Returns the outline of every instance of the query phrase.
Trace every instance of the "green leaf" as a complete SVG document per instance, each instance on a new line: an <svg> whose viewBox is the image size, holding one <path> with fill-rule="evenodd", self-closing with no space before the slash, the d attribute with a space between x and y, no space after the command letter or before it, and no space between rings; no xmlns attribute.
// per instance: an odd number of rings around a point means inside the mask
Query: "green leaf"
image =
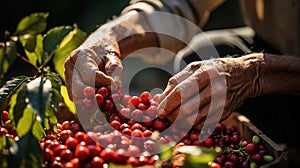
<svg viewBox="0 0 300 168"><path fill-rule="evenodd" d="M50 106L51 90L52 86L50 80L49 80L45 78L39 77L30 82L26 85L27 89L27 94L29 102L29 104L33 110L33 112L41 118L42 123L44 123L45 117L45 113L46 109Z"/></svg>
<svg viewBox="0 0 300 168"><path fill-rule="evenodd" d="M25 34L27 35L23 35L19 38L22 45L24 47L25 53L30 63L34 65L37 65L37 61L38 61L40 65L42 62L43 49L43 45L42 40L43 42L43 37L41 34L35 35Z"/></svg>
<svg viewBox="0 0 300 168"><path fill-rule="evenodd" d="M0 151L2 151L3 148L6 147L6 137L4 136L0 136ZM1 153L2 152L0 152L0 153Z"/></svg>
<svg viewBox="0 0 300 168"><path fill-rule="evenodd" d="M68 33L69 33L74 29L70 26L61 26L59 27L55 27L51 29L45 34L43 42L44 52L44 56L43 60L45 60L44 62L45 63L49 62L47 61L46 60L49 60L54 52L59 46L59 45Z"/></svg>
<svg viewBox="0 0 300 168"><path fill-rule="evenodd" d="M16 42L11 40L8 41L4 43L2 48L0 48L0 75L4 75L8 70L14 62L16 58L17 48Z"/></svg>
<svg viewBox="0 0 300 168"><path fill-rule="evenodd" d="M52 104L55 108L56 112L59 112L59 104L61 101L61 94L60 94L62 82L60 78L59 79L59 75L53 72L50 72L46 74L46 78L50 80L51 82L52 87L51 91L52 93L51 102Z"/></svg>
<svg viewBox="0 0 300 168"><path fill-rule="evenodd" d="M159 155L161 160L164 161L166 161L172 158L172 153L174 149L173 146L174 148L174 144L163 144L158 141L159 150L161 151Z"/></svg>
<svg viewBox="0 0 300 168"><path fill-rule="evenodd" d="M77 28L76 28L68 34L59 45L60 46L56 49L54 58L53 59L54 67L56 71L61 77L65 82L64 71L64 66L63 66L65 61L73 50L75 49L86 39L87 35L85 32Z"/></svg>
<svg viewBox="0 0 300 168"><path fill-rule="evenodd" d="M44 136L44 132L43 127L41 124L42 123L38 121L40 120L35 120L31 131L32 131L32 135L37 139L39 140Z"/></svg>
<svg viewBox="0 0 300 168"><path fill-rule="evenodd" d="M29 52L34 52L35 47L37 43L36 40L36 35L28 34L23 34L25 35L21 35L20 34L19 39L24 49Z"/></svg>
<svg viewBox="0 0 300 168"><path fill-rule="evenodd" d="M10 108L9 111L13 113L12 119L16 127L18 125L19 121L23 115L24 109L26 108L27 104L25 100L26 100L26 89L25 87L21 87L16 93L11 96L10 104Z"/></svg>
<svg viewBox="0 0 300 168"><path fill-rule="evenodd" d="M33 111L30 107L30 106L26 105L28 106L23 110L23 114L18 123L16 127L16 131L18 132L18 136L21 137L22 137L30 132L32 126L36 118L36 116Z"/></svg>
<svg viewBox="0 0 300 168"><path fill-rule="evenodd" d="M25 17L18 23L17 28L15 32L16 35L29 34L37 34L41 33L46 30L47 26L47 18L49 14L47 13L33 13Z"/></svg>
<svg viewBox="0 0 300 168"><path fill-rule="evenodd" d="M9 167L22 167L39 168L41 167L42 157L42 152L40 148L39 141L33 136L31 132L28 133L19 139L21 140L17 141L18 149L16 154L9 157L9 163L8 161Z"/></svg>
<svg viewBox="0 0 300 168"><path fill-rule="evenodd" d="M121 165L113 164L109 164L108 168L133 168L133 166L129 165Z"/></svg>
<svg viewBox="0 0 300 168"><path fill-rule="evenodd" d="M65 85L61 85L61 95L63 98L64 102L68 108L70 112L72 112L74 115L76 112L76 107L74 103L74 102L71 101L68 95L67 89Z"/></svg>
<svg viewBox="0 0 300 168"><path fill-rule="evenodd" d="M15 41L11 40L10 40L6 42L5 45L5 55L8 62L10 66L13 64L16 58L17 49L17 45Z"/></svg>
<svg viewBox="0 0 300 168"><path fill-rule="evenodd" d="M176 149L180 151L178 152L185 153L187 156L187 164L183 167L202 168L209 168L208 163L216 158L216 153L214 149L212 148L201 147L195 146L183 146Z"/></svg>
<svg viewBox="0 0 300 168"><path fill-rule="evenodd" d="M4 84L2 88L0 88L0 109L1 111L5 110L5 109L7 105L11 95L15 93L20 86L26 81L27 81L28 77L24 76L18 76L8 81Z"/></svg>

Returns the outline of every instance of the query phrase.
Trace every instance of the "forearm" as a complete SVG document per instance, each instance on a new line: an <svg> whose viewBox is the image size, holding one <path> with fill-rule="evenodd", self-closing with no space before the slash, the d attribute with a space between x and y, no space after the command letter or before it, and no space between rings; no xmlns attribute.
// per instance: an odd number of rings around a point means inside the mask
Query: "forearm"
<svg viewBox="0 0 300 168"><path fill-rule="evenodd" d="M123 10L123 13L133 10L144 12L149 24L157 34L159 45L162 48L175 53L182 48L188 43L195 33L199 32L199 28L205 25L208 19L211 12L221 4L225 1L223 0L131 0L131 4ZM153 13L154 10L157 13Z"/></svg>
<svg viewBox="0 0 300 168"><path fill-rule="evenodd" d="M89 36L81 46L83 48L88 48L93 50L97 54L106 52L102 50L106 50L110 52L115 52L121 59L125 57L130 53L134 51L142 48L153 47L158 47L158 41L156 35L152 33L147 32L153 32L151 26L150 27L143 15L137 14L139 13L135 11L131 11L113 20L108 22L101 26L96 30L92 33Z"/></svg>
<svg viewBox="0 0 300 168"><path fill-rule="evenodd" d="M249 75L252 74L253 78L251 82L251 85L249 97L254 97L263 95L274 94L281 94L300 95L300 58L282 55L276 55L259 53L255 53L238 58L239 59L238 63L242 65L243 69L251 70L245 74Z"/></svg>
<svg viewBox="0 0 300 168"><path fill-rule="evenodd" d="M260 72L262 76L261 80L260 82L262 87L261 89L261 93L264 94L283 94L300 95L300 58L292 57L290 56L265 54L263 56L263 60L264 60L260 65Z"/></svg>
<svg viewBox="0 0 300 168"><path fill-rule="evenodd" d="M97 54L102 54L108 51L116 53L121 59L135 51L146 48L153 47L153 53L146 53L144 59L150 62L157 62L164 63L171 58L168 56L160 55L160 48L167 50L171 52L175 53L185 46L186 44L197 31L198 27L195 25L202 26L208 18L209 12L215 8L225 0L218 0L214 1L208 0L191 0L187 1L183 0L174 0L170 1L162 0L134 0L128 7L124 9L119 17L103 25L93 32L81 46L83 48L91 49ZM166 12L173 15L167 15L167 17L163 17L160 15L153 15L153 11ZM174 16L182 18L179 23ZM185 19L187 21L181 21Z"/></svg>

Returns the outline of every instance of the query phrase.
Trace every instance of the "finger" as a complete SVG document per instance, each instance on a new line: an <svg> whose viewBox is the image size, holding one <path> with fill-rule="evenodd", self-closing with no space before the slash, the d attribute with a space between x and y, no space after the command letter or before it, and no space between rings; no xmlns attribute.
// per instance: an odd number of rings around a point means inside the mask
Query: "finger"
<svg viewBox="0 0 300 168"><path fill-rule="evenodd" d="M176 74L172 77L170 79L166 88L159 98L159 102L161 102L166 96L167 95L180 83L189 77L198 69L203 65L202 62L198 61L194 61L196 62L191 63L185 68L180 72Z"/></svg>
<svg viewBox="0 0 300 168"><path fill-rule="evenodd" d="M123 67L121 61L117 55L110 55L112 54L104 56L107 58L107 62L105 66L105 70L108 75L111 76L115 83L114 90L116 90L122 87L122 77Z"/></svg>
<svg viewBox="0 0 300 168"><path fill-rule="evenodd" d="M80 75L82 81L88 85L99 87L104 86L109 88L114 84L114 80L103 72L99 70L98 66L101 62L94 52L90 50L85 50L83 51L75 52L70 56L70 60L72 61L75 66L75 68Z"/></svg>
<svg viewBox="0 0 300 168"><path fill-rule="evenodd" d="M163 93L161 94L159 98L159 102L161 102L166 96L167 95L177 86L177 84L181 83L182 81L186 79L193 74L193 72L185 69L186 70L184 70L179 73L178 73L169 79L168 83Z"/></svg>
<svg viewBox="0 0 300 168"><path fill-rule="evenodd" d="M218 123L230 116L231 112L227 110L227 107L224 107L221 102L220 104L216 105L210 105L211 108L207 109L201 109L199 112L199 114L194 122L193 126L196 127L199 125L203 125L207 128L214 129L216 125ZM192 120L192 118L189 119ZM210 127L213 126L215 126L214 127Z"/></svg>
<svg viewBox="0 0 300 168"><path fill-rule="evenodd" d="M175 121L176 118L180 120L191 114L195 112L198 113L198 110L202 108L206 105L210 103L211 95L211 87L209 84L204 90L199 93L199 95L195 95L190 99L189 99L186 101L180 106L175 109L176 110L167 115L167 119L171 122Z"/></svg>
<svg viewBox="0 0 300 168"><path fill-rule="evenodd" d="M87 85L83 83L78 72L77 71L74 67L74 64L69 60L71 59L67 59L65 62L65 71L64 71L66 79L66 85L68 92L69 98L74 102L76 102L82 99L83 99L83 90Z"/></svg>
<svg viewBox="0 0 300 168"><path fill-rule="evenodd" d="M179 84L162 100L158 107L159 117L164 117L177 108L181 103L182 102L186 101L187 99L195 94L197 94L205 88L210 82L211 78L214 78L220 74L213 68L207 70L199 69L191 76L190 77Z"/></svg>

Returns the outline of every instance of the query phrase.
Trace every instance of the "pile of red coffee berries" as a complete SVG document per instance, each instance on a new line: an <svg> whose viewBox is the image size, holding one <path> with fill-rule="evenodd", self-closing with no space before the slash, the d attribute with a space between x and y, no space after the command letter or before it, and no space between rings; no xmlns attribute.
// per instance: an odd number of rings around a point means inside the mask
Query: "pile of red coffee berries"
<svg viewBox="0 0 300 168"><path fill-rule="evenodd" d="M158 104L158 95L156 95L152 98L150 93L146 91L137 96L124 95L123 91L118 91L114 93L110 93L108 89L104 87L96 89L88 87L83 90L85 97L81 107L88 109L95 105L97 105L106 115L108 117L109 127L103 128L103 126L95 127L94 133L99 134L95 138L103 142L104 147L113 146L114 151L117 149L126 150L121 153L127 152L129 146L133 147L139 153L138 157L151 155L158 151L156 143L150 138L154 131L160 133L168 128L168 133L160 134L157 137L160 143L178 142L176 146L189 145L212 148L217 148L221 151L219 156L212 162L210 163L210 167L222 167L226 168L233 167L240 167L244 168L251 167L256 167L273 161L274 160L273 156L269 154L265 147L260 142L260 138L255 135L251 141L242 140L236 126L226 127L223 123L219 123L213 132L207 131L211 135L203 141L199 140L200 131L191 130L187 132L182 130L174 124L171 124L164 120L157 118L156 108ZM177 153L175 149L173 153L174 157ZM138 153L130 152L130 155ZM132 164L135 165L144 165L141 163L139 164ZM123 144L127 144L125 148ZM111 158L108 162L112 162ZM125 162L130 164L130 161Z"/></svg>

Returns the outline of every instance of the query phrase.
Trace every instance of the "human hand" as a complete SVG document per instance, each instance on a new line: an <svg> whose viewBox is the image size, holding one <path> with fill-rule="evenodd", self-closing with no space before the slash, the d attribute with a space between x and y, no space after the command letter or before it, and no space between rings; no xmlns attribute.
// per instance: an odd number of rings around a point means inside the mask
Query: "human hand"
<svg viewBox="0 0 300 168"><path fill-rule="evenodd" d="M158 46L157 38L155 33L150 33L150 26L144 17L136 11L131 11L103 25L90 35L80 47L73 51L69 57L65 62L65 74L69 97L76 102L82 100L83 96L82 90L88 85L98 87L104 86L113 91L122 87L122 72L123 68L121 62L121 60L132 52L144 48Z"/></svg>
<svg viewBox="0 0 300 168"><path fill-rule="evenodd" d="M66 85L68 89L69 96L74 102L82 100L83 96L83 90L87 85L98 87L104 86L112 90L116 90L121 87L122 71L122 66L121 61L116 52L110 52L101 47L97 48L97 54L94 50L87 48L79 48L73 51L70 56L65 63L65 69Z"/></svg>
<svg viewBox="0 0 300 168"><path fill-rule="evenodd" d="M184 127L193 127L198 130L202 129L205 121L208 124L214 124L225 119L230 116L231 113L242 104L244 100L257 95L259 90L259 74L256 62L260 61L259 57L255 57L258 53L237 58L221 58L195 62L188 65L185 69L174 76L170 79L166 88L160 97L160 102L158 107L159 117L168 119L171 123L175 121Z"/></svg>

